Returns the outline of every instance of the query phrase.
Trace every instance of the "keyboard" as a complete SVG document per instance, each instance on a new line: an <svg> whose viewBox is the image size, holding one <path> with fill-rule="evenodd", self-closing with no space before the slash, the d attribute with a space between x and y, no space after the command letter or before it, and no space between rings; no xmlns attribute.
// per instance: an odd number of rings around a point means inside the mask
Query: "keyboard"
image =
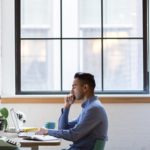
<svg viewBox="0 0 150 150"><path fill-rule="evenodd" d="M14 139L5 137L1 137L0 140L0 145L4 147L12 147L10 146L15 147L20 147L20 143L18 142Z"/></svg>

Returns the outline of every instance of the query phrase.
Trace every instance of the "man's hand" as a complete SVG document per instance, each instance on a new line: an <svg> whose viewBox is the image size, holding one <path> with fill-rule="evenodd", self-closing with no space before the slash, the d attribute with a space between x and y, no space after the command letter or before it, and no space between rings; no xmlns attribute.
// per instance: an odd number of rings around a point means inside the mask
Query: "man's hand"
<svg viewBox="0 0 150 150"><path fill-rule="evenodd" d="M65 103L64 108L70 108L70 106L74 103L75 99L75 96L73 94L69 94L65 99Z"/></svg>
<svg viewBox="0 0 150 150"><path fill-rule="evenodd" d="M48 130L49 129L41 128L34 134L41 135L48 135Z"/></svg>

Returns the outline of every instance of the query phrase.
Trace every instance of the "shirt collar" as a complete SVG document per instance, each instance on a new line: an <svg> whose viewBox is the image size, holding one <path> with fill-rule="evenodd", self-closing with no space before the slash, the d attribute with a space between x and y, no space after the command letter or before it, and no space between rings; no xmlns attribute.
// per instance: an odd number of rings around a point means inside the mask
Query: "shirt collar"
<svg viewBox="0 0 150 150"><path fill-rule="evenodd" d="M92 101L96 100L98 98L95 96L93 96L91 97L84 102L83 102L81 106L83 107L81 108L84 108L89 105Z"/></svg>

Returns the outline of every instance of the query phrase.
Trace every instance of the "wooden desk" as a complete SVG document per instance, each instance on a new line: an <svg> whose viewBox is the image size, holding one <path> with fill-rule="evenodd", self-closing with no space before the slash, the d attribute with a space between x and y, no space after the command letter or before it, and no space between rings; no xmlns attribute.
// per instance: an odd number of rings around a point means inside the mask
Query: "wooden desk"
<svg viewBox="0 0 150 150"><path fill-rule="evenodd" d="M21 138L19 138L15 139L19 142L20 142L21 147L31 147L31 150L38 150L39 148L39 146L58 146L62 143L61 142L60 140L44 141L40 141L30 140L25 140Z"/></svg>
<svg viewBox="0 0 150 150"><path fill-rule="evenodd" d="M38 150L39 148L39 146L60 146L61 142L62 141L58 139L58 140L47 141L43 141L29 140L24 140L23 138L19 138L18 139L17 134L11 133L6 133L3 135L11 139L14 139L15 141L20 143L20 147L31 147L31 150Z"/></svg>

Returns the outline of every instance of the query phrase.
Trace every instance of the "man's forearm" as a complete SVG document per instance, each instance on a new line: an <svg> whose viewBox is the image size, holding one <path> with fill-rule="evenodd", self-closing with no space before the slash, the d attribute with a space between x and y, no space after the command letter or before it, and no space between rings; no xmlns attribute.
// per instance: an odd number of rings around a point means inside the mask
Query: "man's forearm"
<svg viewBox="0 0 150 150"><path fill-rule="evenodd" d="M62 111L61 115L59 119L58 125L58 129L66 129L66 128L68 124L68 119L69 109L67 108L62 108L62 110L60 111Z"/></svg>

